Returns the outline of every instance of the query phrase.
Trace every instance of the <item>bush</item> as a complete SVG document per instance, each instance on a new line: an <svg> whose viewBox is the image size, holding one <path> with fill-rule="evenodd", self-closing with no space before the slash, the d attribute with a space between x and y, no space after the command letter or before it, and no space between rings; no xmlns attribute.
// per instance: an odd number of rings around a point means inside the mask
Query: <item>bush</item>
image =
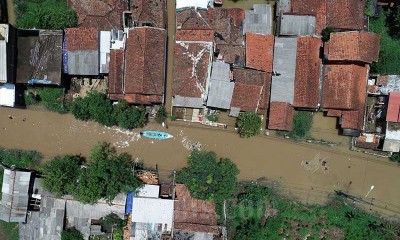
<svg viewBox="0 0 400 240"><path fill-rule="evenodd" d="M312 121L313 117L312 113L303 111L299 111L301 112L296 112L295 117L294 115L293 129L289 134L290 137L294 139L301 139L307 136L312 125Z"/></svg>
<svg viewBox="0 0 400 240"><path fill-rule="evenodd" d="M256 113L252 112L247 112L243 113L240 113L239 118L238 116L236 124L238 128L238 131L241 137L245 137L247 138L259 134L261 127L261 119Z"/></svg>
<svg viewBox="0 0 400 240"><path fill-rule="evenodd" d="M164 105L162 105L159 110L158 110L156 114L155 119L157 123L161 124L165 121L167 117L167 113Z"/></svg>
<svg viewBox="0 0 400 240"><path fill-rule="evenodd" d="M321 34L322 36L322 41L324 42L328 42L330 39L330 34L333 32L335 32L334 28L330 27L326 27L328 28L323 29Z"/></svg>
<svg viewBox="0 0 400 240"><path fill-rule="evenodd" d="M81 232L79 231L74 227L73 228L69 228L63 231L62 230L61 236L61 240L84 240L84 238Z"/></svg>
<svg viewBox="0 0 400 240"><path fill-rule="evenodd" d="M390 160L395 162L399 162L400 164L400 155L397 151L396 153L393 153L391 157L390 155Z"/></svg>
<svg viewBox="0 0 400 240"><path fill-rule="evenodd" d="M27 106L30 105L42 104L47 110L56 112L63 113L67 112L68 110L64 105L64 89L62 88L44 87L34 87L25 92L25 103ZM30 92L33 91L34 93Z"/></svg>
<svg viewBox="0 0 400 240"><path fill-rule="evenodd" d="M68 9L67 1L63 0L59 1L55 0L31 1L27 0L20 0L16 2L16 13L17 17L16 24L18 28L25 28L30 29L34 28L39 29L63 29L72 27L76 27L78 23L78 16L74 9Z"/></svg>
<svg viewBox="0 0 400 240"><path fill-rule="evenodd" d="M212 115L206 115L206 117L209 121L214 122L218 122L218 116L214 114L210 114Z"/></svg>
<svg viewBox="0 0 400 240"><path fill-rule="evenodd" d="M117 122L120 127L126 129L139 128L144 126L147 120L146 116L144 111L136 107L130 107L119 113L116 117Z"/></svg>
<svg viewBox="0 0 400 240"><path fill-rule="evenodd" d="M177 120L177 116L175 115L170 115L170 120L172 121L176 121Z"/></svg>
<svg viewBox="0 0 400 240"><path fill-rule="evenodd" d="M89 100L88 98L84 98L78 97L72 102L71 107L71 111L75 118L81 120L86 121L91 119L91 116L89 110Z"/></svg>

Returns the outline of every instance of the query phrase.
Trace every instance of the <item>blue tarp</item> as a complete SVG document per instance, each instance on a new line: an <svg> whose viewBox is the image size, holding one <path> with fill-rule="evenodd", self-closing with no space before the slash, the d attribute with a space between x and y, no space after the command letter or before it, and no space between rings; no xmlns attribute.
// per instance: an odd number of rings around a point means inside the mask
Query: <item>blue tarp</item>
<svg viewBox="0 0 400 240"><path fill-rule="evenodd" d="M133 200L134 194L135 193L131 192L127 195L126 202L125 215L127 215L131 213L132 211Z"/></svg>
<svg viewBox="0 0 400 240"><path fill-rule="evenodd" d="M52 84L52 81L48 80L32 79L28 81L28 84L32 84L30 85L35 84Z"/></svg>

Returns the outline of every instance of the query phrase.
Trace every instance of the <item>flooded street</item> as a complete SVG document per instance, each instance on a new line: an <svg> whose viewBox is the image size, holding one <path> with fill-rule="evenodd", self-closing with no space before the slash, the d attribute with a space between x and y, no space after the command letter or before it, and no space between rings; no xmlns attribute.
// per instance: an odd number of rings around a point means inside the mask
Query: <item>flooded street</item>
<svg viewBox="0 0 400 240"><path fill-rule="evenodd" d="M184 167L190 151L184 147L189 143L201 142L204 150L214 151L221 157L226 157L235 162L240 170L240 180L253 180L264 177L270 181L278 182L278 187L308 203L322 202L335 190L341 190L348 191L357 196L364 196L373 184L375 188L368 197L375 198L372 209L381 211L385 209L400 213L400 192L397 188L400 184L400 167L391 163L386 159L380 159L350 151L345 147L329 147L304 143L294 143L281 138L260 136L249 139L240 139L236 133L222 130L202 128L195 124L191 125L177 123L171 123L167 131L176 137L169 140L152 140L140 137L139 130L131 131L123 131L112 128L106 128L94 123L75 120L71 114L63 115L42 110L24 110L4 108L0 108L0 145L7 148L33 149L42 152L47 159L59 154L81 154L86 157L95 143L99 141L108 141L120 152L127 152L135 158L139 158L143 160L146 166L154 167L157 163L160 171L164 177L172 171ZM163 129L160 125L149 124L146 129ZM10 120L9 115L15 116Z"/></svg>

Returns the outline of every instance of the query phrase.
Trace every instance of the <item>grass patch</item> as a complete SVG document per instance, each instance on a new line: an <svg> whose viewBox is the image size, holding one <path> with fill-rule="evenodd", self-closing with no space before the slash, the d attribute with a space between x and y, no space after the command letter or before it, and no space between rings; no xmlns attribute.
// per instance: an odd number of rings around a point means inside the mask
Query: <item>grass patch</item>
<svg viewBox="0 0 400 240"><path fill-rule="evenodd" d="M242 186L240 192L231 203L228 211L229 215L228 226L229 233L234 235L234 239L343 239L347 239L351 240L356 239L397 239L400 230L399 226L369 214L337 197L331 200L331 202L324 206L315 206L305 205L278 195L266 188L258 185Z"/></svg>
<svg viewBox="0 0 400 240"><path fill-rule="evenodd" d="M379 18L373 18L370 20L369 31L377 33L381 35L380 44L380 51L379 58L378 62L371 64L371 70L373 73L386 74L400 74L400 40L390 36L390 30L387 26L387 19L390 13L387 12L383 12Z"/></svg>
<svg viewBox="0 0 400 240"><path fill-rule="evenodd" d="M19 238L19 224L17 223L8 223L0 220L0 235L1 239L6 240L18 240Z"/></svg>

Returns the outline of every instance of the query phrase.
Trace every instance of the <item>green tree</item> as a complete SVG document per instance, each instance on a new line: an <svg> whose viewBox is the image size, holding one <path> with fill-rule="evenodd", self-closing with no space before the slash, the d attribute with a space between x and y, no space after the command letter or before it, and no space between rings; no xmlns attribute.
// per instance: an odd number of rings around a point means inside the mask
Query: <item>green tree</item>
<svg viewBox="0 0 400 240"><path fill-rule="evenodd" d="M400 7L398 6L392 10L389 10L387 16L386 20L386 24L389 29L389 33L391 37L398 38L400 37Z"/></svg>
<svg viewBox="0 0 400 240"><path fill-rule="evenodd" d="M167 117L167 113L164 105L161 105L159 109L156 114L155 119L157 123L161 124L165 121Z"/></svg>
<svg viewBox="0 0 400 240"><path fill-rule="evenodd" d="M400 154L398 153L393 153L391 157L390 155L390 160L396 162L400 162Z"/></svg>
<svg viewBox="0 0 400 240"><path fill-rule="evenodd" d="M179 171L176 178L178 182L185 184L187 186L193 197L211 201L215 200L220 201L230 198L236 189L236 182L239 171L235 165L228 159L222 159L218 161L215 152L193 151L188 160L188 166Z"/></svg>
<svg viewBox="0 0 400 240"><path fill-rule="evenodd" d="M238 128L238 131L241 137L246 137L246 138L254 136L258 134L259 134L261 127L261 119L256 113L252 112L244 112L246 113L242 113L238 116L236 124Z"/></svg>
<svg viewBox="0 0 400 240"><path fill-rule="evenodd" d="M115 117L112 104L105 94L100 93L96 91L91 91L93 92L89 92L87 96L83 98L78 98L73 101L71 108L72 113L77 119L84 120L93 120L97 122L106 126L111 126L116 124Z"/></svg>
<svg viewBox="0 0 400 240"><path fill-rule="evenodd" d="M252 219L246 220L243 222L236 228L234 240L246 240L263 239L267 239L265 235L265 229L261 226L261 222L257 219L251 218Z"/></svg>
<svg viewBox="0 0 400 240"><path fill-rule="evenodd" d="M62 230L61 236L61 240L84 240L84 238L81 232L79 232L74 226L73 228L69 228L63 231Z"/></svg>
<svg viewBox="0 0 400 240"><path fill-rule="evenodd" d="M311 112L299 111L301 112L296 112L295 117L294 115L293 129L289 134L290 137L296 139L303 138L307 136L311 128L312 124L313 116Z"/></svg>
<svg viewBox="0 0 400 240"><path fill-rule="evenodd" d="M95 203L101 198L105 198L110 203L118 193L122 192L127 193L135 190L142 185L141 183L134 175L131 168L132 163L131 156L125 153L118 155L114 149L110 147L110 144L102 142L104 143L98 143L93 149L90 156L90 164L81 173L78 179L79 183L73 194L79 201L86 203Z"/></svg>
<svg viewBox="0 0 400 240"><path fill-rule="evenodd" d="M80 169L83 162L83 159L79 156L65 155L67 156L58 156L46 163L44 165L41 169L45 176L42 182L43 188L50 192L55 193L57 197L73 192L75 188L77 183L77 179L80 173Z"/></svg>

